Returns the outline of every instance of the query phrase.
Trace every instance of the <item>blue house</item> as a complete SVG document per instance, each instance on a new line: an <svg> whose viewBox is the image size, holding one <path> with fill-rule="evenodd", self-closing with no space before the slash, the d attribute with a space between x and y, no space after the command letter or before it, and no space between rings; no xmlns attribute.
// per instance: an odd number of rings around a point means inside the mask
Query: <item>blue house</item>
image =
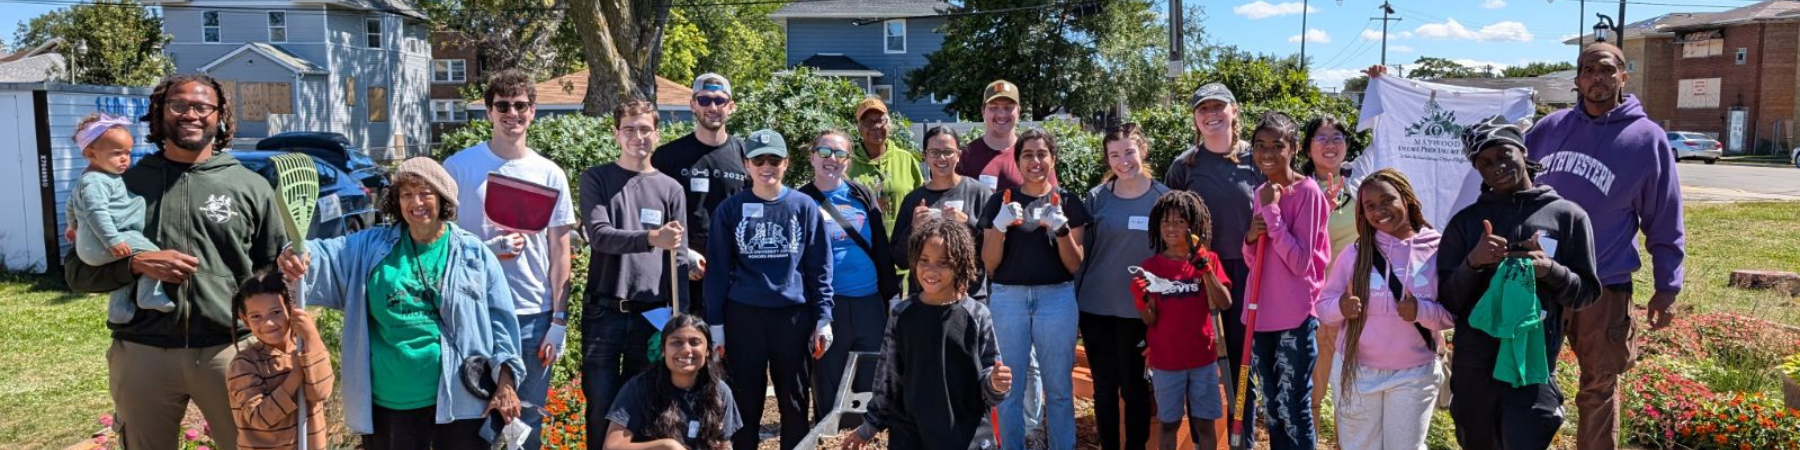
<svg viewBox="0 0 1800 450"><path fill-rule="evenodd" d="M288 131L323 131L341 133L375 157L390 159L423 153L430 141L429 88L434 75L427 17L404 0L149 0L144 3L162 7L164 29L173 39L164 49L179 73L205 72L220 80L236 105L238 148L250 147L255 140Z"/></svg>
<svg viewBox="0 0 1800 450"><path fill-rule="evenodd" d="M949 98L924 97L914 101L906 99L905 77L907 72L926 65L926 56L937 51L945 40L940 30L946 19L937 15L952 6L942 0L821 0L789 3L769 16L786 30L786 67L813 67L822 75L849 79L870 94L884 99L893 111L901 113L915 122L954 121L955 117L945 111Z"/></svg>

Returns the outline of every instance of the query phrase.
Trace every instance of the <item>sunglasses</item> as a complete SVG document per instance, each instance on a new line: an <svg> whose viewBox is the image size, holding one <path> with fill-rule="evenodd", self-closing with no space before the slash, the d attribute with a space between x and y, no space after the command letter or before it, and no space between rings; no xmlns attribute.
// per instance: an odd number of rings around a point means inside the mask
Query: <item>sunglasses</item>
<svg viewBox="0 0 1800 450"><path fill-rule="evenodd" d="M755 166L775 166L781 164L784 160L784 158L772 155L762 155L750 159L751 164Z"/></svg>
<svg viewBox="0 0 1800 450"><path fill-rule="evenodd" d="M695 101L699 106L706 107L725 105L733 101L729 98L720 96L699 96L694 98Z"/></svg>
<svg viewBox="0 0 1800 450"><path fill-rule="evenodd" d="M847 150L837 149L824 146L818 146L815 150L816 155L821 158L830 159L845 159L849 157L849 153Z"/></svg>
<svg viewBox="0 0 1800 450"><path fill-rule="evenodd" d="M524 112L535 105L531 102L520 101L518 102L494 102L490 107L499 114L511 113L515 111Z"/></svg>

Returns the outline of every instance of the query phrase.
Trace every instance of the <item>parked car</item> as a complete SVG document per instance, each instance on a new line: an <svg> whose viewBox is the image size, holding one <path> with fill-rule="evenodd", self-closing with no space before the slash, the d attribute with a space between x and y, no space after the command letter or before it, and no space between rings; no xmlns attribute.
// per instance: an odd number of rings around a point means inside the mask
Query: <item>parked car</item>
<svg viewBox="0 0 1800 450"><path fill-rule="evenodd" d="M1702 160L1707 164L1714 164L1722 155L1722 143L1704 134L1695 132L1677 132L1667 132L1667 136L1676 153L1677 160L1694 159Z"/></svg>
<svg viewBox="0 0 1800 450"><path fill-rule="evenodd" d="M308 232L308 238L326 238L342 236L377 224L376 198L368 188L316 155L313 159L319 176L320 190L319 206ZM288 153L277 151L236 151L231 152L243 166L263 176L274 186L276 179L276 174L270 159L275 156Z"/></svg>
<svg viewBox="0 0 1800 450"><path fill-rule="evenodd" d="M386 168L376 163L368 154L352 144L346 136L340 133L322 132L287 132L257 141L256 150L263 151L286 151L304 153L326 162L343 172L347 172L364 186L369 188L377 199L391 183Z"/></svg>
<svg viewBox="0 0 1800 450"><path fill-rule="evenodd" d="M1800 168L1800 148L1796 148L1791 150L1790 161L1798 168Z"/></svg>

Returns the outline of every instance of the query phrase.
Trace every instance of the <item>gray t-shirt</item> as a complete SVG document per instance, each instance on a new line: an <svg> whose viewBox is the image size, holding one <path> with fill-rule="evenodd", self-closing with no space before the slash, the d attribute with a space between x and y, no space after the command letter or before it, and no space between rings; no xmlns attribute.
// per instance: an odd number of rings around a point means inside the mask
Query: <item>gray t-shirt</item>
<svg viewBox="0 0 1800 450"><path fill-rule="evenodd" d="M1084 313L1127 318L1139 318L1130 294L1131 275L1126 268L1140 263L1155 253L1150 246L1149 221L1151 209L1159 198L1170 190L1166 185L1152 180L1149 190L1134 198L1121 198L1113 192L1112 183L1096 186L1088 193L1086 202L1094 219L1092 224L1083 231L1085 258L1076 280L1076 291L1079 310Z"/></svg>
<svg viewBox="0 0 1800 450"><path fill-rule="evenodd" d="M1243 259L1242 245L1252 217L1252 201L1256 187L1267 181L1266 177L1252 165L1247 143L1239 141L1237 152L1240 161L1234 162L1224 156L1197 146L1191 147L1172 162L1165 178L1165 184L1174 189L1193 191L1202 198L1210 213L1212 224L1212 241L1209 247L1223 259Z"/></svg>

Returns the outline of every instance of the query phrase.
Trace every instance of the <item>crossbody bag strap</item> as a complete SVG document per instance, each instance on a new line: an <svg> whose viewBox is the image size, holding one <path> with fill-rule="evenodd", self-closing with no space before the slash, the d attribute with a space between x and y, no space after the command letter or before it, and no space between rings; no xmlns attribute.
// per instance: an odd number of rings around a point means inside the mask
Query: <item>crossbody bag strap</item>
<svg viewBox="0 0 1800 450"><path fill-rule="evenodd" d="M1401 280L1392 272L1386 259L1379 249L1364 249L1373 252L1373 262L1376 270L1381 271L1383 277L1387 282L1390 292L1394 296L1396 304L1402 300L1403 291ZM1413 325L1429 349L1435 353L1438 349L1436 340L1432 338L1430 330L1419 324L1414 320Z"/></svg>

